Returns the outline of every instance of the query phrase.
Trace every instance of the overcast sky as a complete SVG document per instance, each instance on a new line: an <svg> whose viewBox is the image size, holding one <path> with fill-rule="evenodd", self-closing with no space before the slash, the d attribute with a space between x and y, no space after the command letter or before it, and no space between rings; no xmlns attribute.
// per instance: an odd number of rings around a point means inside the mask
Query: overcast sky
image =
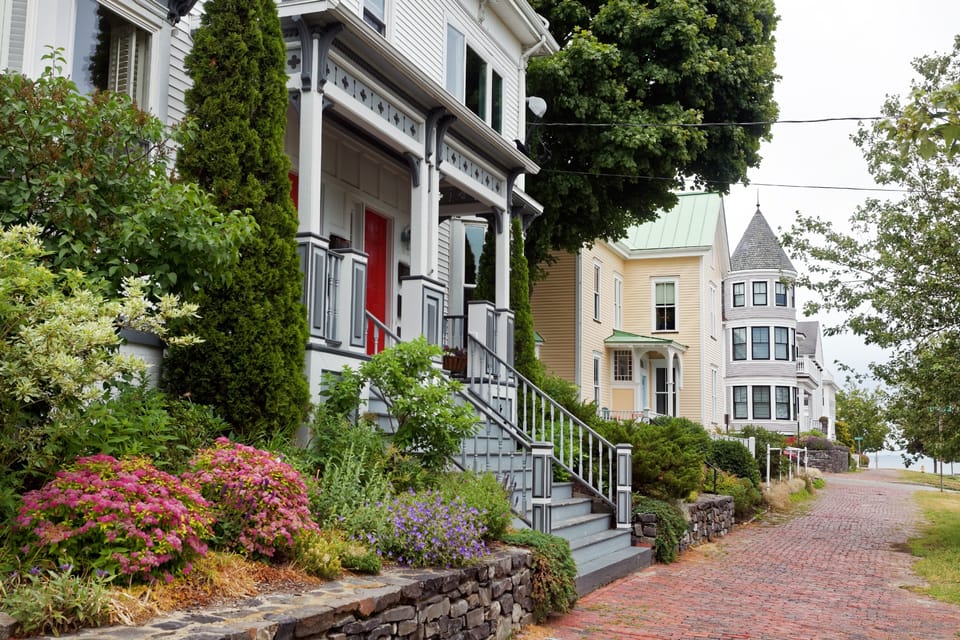
<svg viewBox="0 0 960 640"><path fill-rule="evenodd" d="M886 95L905 95L914 76L910 62L918 56L948 52L960 27L960 0L830 0L777 0L780 21L776 30L777 73L782 77L775 94L782 120L878 116ZM858 127L856 121L821 124L778 124L773 127L773 141L761 145L762 165L749 173L750 187L735 187L724 200L731 251L735 249L758 204L775 233L789 229L797 212L842 223L867 196L885 197L880 193L767 186L775 184L862 187L875 187L859 149L849 139ZM839 385L844 386L844 377L833 363L837 359L865 373L869 362L884 359L882 351L864 346L856 336L826 337L824 356ZM809 292L798 292L798 302L809 299ZM820 318L827 325L831 318Z"/></svg>

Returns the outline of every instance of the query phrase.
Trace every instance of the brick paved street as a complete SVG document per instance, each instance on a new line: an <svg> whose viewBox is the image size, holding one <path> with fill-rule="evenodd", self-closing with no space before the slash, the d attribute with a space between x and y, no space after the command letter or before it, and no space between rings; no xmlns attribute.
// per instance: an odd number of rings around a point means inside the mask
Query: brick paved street
<svg viewBox="0 0 960 640"><path fill-rule="evenodd" d="M891 472L869 471L858 475L827 475L828 484L806 514L778 524L760 523L738 528L723 540L684 554L676 564L654 566L600 589L581 600L573 613L552 619L551 624L532 629L529 638L554 638L561 640L614 638L807 639L960 639L960 608L911 593L903 586L921 584L909 569L914 558L896 548L910 537L919 512L911 495L917 487L888 482Z"/></svg>

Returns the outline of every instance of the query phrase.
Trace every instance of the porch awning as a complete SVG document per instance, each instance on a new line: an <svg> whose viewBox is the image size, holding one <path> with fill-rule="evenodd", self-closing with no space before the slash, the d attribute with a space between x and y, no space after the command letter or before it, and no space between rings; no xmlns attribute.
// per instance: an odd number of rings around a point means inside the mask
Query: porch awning
<svg viewBox="0 0 960 640"><path fill-rule="evenodd" d="M635 334L620 330L614 330L612 335L604 340L604 344L610 347L633 347L658 348L669 347L685 353L689 347L670 339Z"/></svg>

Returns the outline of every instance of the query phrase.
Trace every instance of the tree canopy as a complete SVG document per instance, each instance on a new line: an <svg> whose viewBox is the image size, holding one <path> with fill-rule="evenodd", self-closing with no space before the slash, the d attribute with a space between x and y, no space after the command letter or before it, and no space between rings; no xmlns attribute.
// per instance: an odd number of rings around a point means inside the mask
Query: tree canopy
<svg viewBox="0 0 960 640"><path fill-rule="evenodd" d="M836 397L836 407L837 421L845 424L853 441L854 449L864 452L878 451L884 449L886 440L890 430L887 424L885 410L885 399L882 393L875 389L867 389L848 382L847 387L838 391ZM856 438L860 438L859 444Z"/></svg>
<svg viewBox="0 0 960 640"><path fill-rule="evenodd" d="M548 21L562 48L553 56L531 59L527 75L528 94L543 97L549 106L544 118L531 121L527 145L542 172L528 183L529 192L545 206L545 212L529 229L526 248L531 268L543 263L550 248L574 251L596 239L619 239L629 226L652 219L658 209L670 209L688 178L697 186L726 193L729 185L745 179L747 168L759 165L759 143L770 135L770 123L779 113L773 98L775 71L773 32L777 22L772 0L534 0L533 5ZM757 123L744 126L698 126L707 123L745 123Z"/></svg>

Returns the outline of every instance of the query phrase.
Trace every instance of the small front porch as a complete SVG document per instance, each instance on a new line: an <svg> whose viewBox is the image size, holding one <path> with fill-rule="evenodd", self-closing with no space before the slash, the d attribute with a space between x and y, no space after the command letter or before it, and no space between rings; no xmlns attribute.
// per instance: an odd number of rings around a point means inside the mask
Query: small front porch
<svg viewBox="0 0 960 640"><path fill-rule="evenodd" d="M616 329L611 336L603 341L612 365L610 376L610 406L597 408L601 414L614 419L649 420L660 415L677 416L683 384L683 354L688 350L686 346L669 339L635 334Z"/></svg>

